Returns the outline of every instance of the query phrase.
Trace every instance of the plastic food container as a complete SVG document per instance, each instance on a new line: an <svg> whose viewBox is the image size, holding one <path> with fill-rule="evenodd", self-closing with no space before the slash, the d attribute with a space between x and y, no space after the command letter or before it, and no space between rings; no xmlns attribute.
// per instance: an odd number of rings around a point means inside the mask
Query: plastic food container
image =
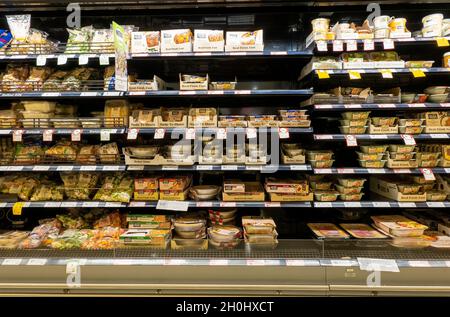
<svg viewBox="0 0 450 317"><path fill-rule="evenodd" d="M432 182L434 183L424 184L420 185L422 186L421 188L421 192L423 191L427 192L429 191L433 191L433 190L435 186L434 181Z"/></svg>
<svg viewBox="0 0 450 317"><path fill-rule="evenodd" d="M32 111L21 111L21 113L24 119L47 119L55 117L53 112L44 113L46 112Z"/></svg>
<svg viewBox="0 0 450 317"><path fill-rule="evenodd" d="M385 166L386 162L386 160L372 161L370 161L358 160L361 167L368 168L382 168Z"/></svg>
<svg viewBox="0 0 450 317"><path fill-rule="evenodd" d="M437 94L429 95L428 97L428 101L431 103L444 103L447 99L449 94L447 93L443 93L445 94Z"/></svg>
<svg viewBox="0 0 450 317"><path fill-rule="evenodd" d="M355 127L357 126L343 126L339 127L341 133L344 134L362 134L366 133L367 127L368 126Z"/></svg>
<svg viewBox="0 0 450 317"><path fill-rule="evenodd" d="M335 191L315 191L314 194L315 198L317 201L328 202L336 201L338 196L339 196L339 192Z"/></svg>
<svg viewBox="0 0 450 317"><path fill-rule="evenodd" d="M445 192L433 191L430 191L426 192L427 201L445 201L447 197L447 195Z"/></svg>
<svg viewBox="0 0 450 317"><path fill-rule="evenodd" d="M441 153L437 152L418 152L416 155L417 159L420 160L436 160L440 158Z"/></svg>
<svg viewBox="0 0 450 317"><path fill-rule="evenodd" d="M395 144L393 145L389 145L389 148L390 152L405 153L411 152L414 151L415 147L415 145L399 145Z"/></svg>
<svg viewBox="0 0 450 317"><path fill-rule="evenodd" d="M432 86L427 88L423 91L427 94L433 95L436 94L445 94L446 92L450 92L450 90L449 86Z"/></svg>
<svg viewBox="0 0 450 317"><path fill-rule="evenodd" d="M428 227L426 226L411 220L403 216L399 215L388 215L386 216L373 216L371 217L377 227L391 235L398 237L408 237L421 236Z"/></svg>
<svg viewBox="0 0 450 317"><path fill-rule="evenodd" d="M335 185L336 189L342 194L358 194L362 192L363 187L346 187L339 185Z"/></svg>
<svg viewBox="0 0 450 317"><path fill-rule="evenodd" d="M378 160L382 160L384 156L384 153L380 153L368 154L357 151L358 158L361 160L370 161Z"/></svg>
<svg viewBox="0 0 450 317"><path fill-rule="evenodd" d="M319 161L314 160L310 160L310 164L311 164L313 168L329 168L333 166L334 160L317 160Z"/></svg>
<svg viewBox="0 0 450 317"><path fill-rule="evenodd" d="M360 194L340 194L339 196L341 200L346 201L360 201L363 195L365 194L361 193L358 193Z"/></svg>
<svg viewBox="0 0 450 317"><path fill-rule="evenodd" d="M102 124L102 119L100 118L81 118L80 120L83 128L101 128Z"/></svg>
<svg viewBox="0 0 450 317"><path fill-rule="evenodd" d="M330 20L325 18L318 18L311 21L314 33L315 32L319 31L326 32L329 30L329 26Z"/></svg>
<svg viewBox="0 0 450 317"><path fill-rule="evenodd" d="M331 160L333 156L333 152L329 151L308 151L307 154L308 160L320 161L327 160Z"/></svg>
<svg viewBox="0 0 450 317"><path fill-rule="evenodd" d="M420 192L421 186L420 185L412 184L398 184L397 186L399 191L403 194L416 194Z"/></svg>
<svg viewBox="0 0 450 317"><path fill-rule="evenodd" d="M174 227L177 232L190 231L196 231L201 230L204 226L205 228L206 221L203 219L198 218L194 217L181 217L174 220Z"/></svg>
<svg viewBox="0 0 450 317"><path fill-rule="evenodd" d="M370 115L370 111L363 111L359 112L343 112L342 115L343 119L350 120L355 120L368 119L369 115Z"/></svg>
<svg viewBox="0 0 450 317"><path fill-rule="evenodd" d="M229 225L215 225L209 228L208 227L208 232L211 239L217 242L230 242L240 237L241 235L241 230L237 227Z"/></svg>
<svg viewBox="0 0 450 317"><path fill-rule="evenodd" d="M399 124L400 126L411 127L419 127L422 125L423 121L423 119L399 119Z"/></svg>
<svg viewBox="0 0 450 317"><path fill-rule="evenodd" d="M390 34L390 29L388 28L378 28L380 29L375 29L374 33L374 37L378 39L385 38L389 38Z"/></svg>
<svg viewBox="0 0 450 317"><path fill-rule="evenodd" d="M427 168L437 167L438 163L438 160L420 160L418 165L420 166L418 167L429 167Z"/></svg>
<svg viewBox="0 0 450 317"><path fill-rule="evenodd" d="M378 16L373 19L373 21L375 29L388 28L391 17L384 15L382 16Z"/></svg>
<svg viewBox="0 0 450 317"><path fill-rule="evenodd" d="M340 229L335 225L331 223L308 223L307 225L313 232L317 238L321 238L342 239L349 238L349 235L344 232L344 231Z"/></svg>
<svg viewBox="0 0 450 317"><path fill-rule="evenodd" d="M377 230L366 224L360 223L354 223L352 224L340 224L341 227L346 231L353 237L359 239L384 239L388 237Z"/></svg>
<svg viewBox="0 0 450 317"><path fill-rule="evenodd" d="M408 161L413 159L415 154L415 152L405 153L389 152L389 157L394 160L404 161Z"/></svg>
<svg viewBox="0 0 450 317"><path fill-rule="evenodd" d="M439 13L434 13L436 14L431 14L424 17L422 19L423 26L424 28L435 25L442 25L443 18L443 14Z"/></svg>
<svg viewBox="0 0 450 317"><path fill-rule="evenodd" d="M340 178L338 179L339 185L346 187L363 187L366 180L367 179L349 178Z"/></svg>
<svg viewBox="0 0 450 317"><path fill-rule="evenodd" d="M393 31L405 32L407 31L406 26L406 22L408 21L404 18L394 18L390 20L389 25L390 30Z"/></svg>
<svg viewBox="0 0 450 317"><path fill-rule="evenodd" d="M314 190L330 190L330 189L333 184L332 182L315 181L311 181L310 184L311 188Z"/></svg>
<svg viewBox="0 0 450 317"><path fill-rule="evenodd" d="M437 37L441 35L442 31L442 27L439 25L434 25L422 29L422 35L424 38L433 37Z"/></svg>
<svg viewBox="0 0 450 317"><path fill-rule="evenodd" d="M56 107L56 102L42 101L22 101L21 103L24 107L26 111L34 112L33 111L39 112L43 112L47 113L50 112L54 112Z"/></svg>
<svg viewBox="0 0 450 317"><path fill-rule="evenodd" d="M360 146L361 151L366 154L373 154L377 153L378 154L385 153L388 147L387 145L367 145L363 146Z"/></svg>
<svg viewBox="0 0 450 317"><path fill-rule="evenodd" d="M435 61L424 61L418 60L416 61L409 61L405 62L405 68L430 68L433 66L434 62Z"/></svg>
<svg viewBox="0 0 450 317"><path fill-rule="evenodd" d="M341 120L339 121L341 125L342 126L359 127L363 127L367 125L367 119L361 119L359 120Z"/></svg>
<svg viewBox="0 0 450 317"><path fill-rule="evenodd" d="M396 124L397 118L395 117L372 117L371 120L372 124L378 126L393 126Z"/></svg>

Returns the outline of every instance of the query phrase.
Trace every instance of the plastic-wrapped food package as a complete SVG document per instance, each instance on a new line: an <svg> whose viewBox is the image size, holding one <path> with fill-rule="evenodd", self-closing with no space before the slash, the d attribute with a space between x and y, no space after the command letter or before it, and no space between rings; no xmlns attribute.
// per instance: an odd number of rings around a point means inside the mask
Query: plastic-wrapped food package
<svg viewBox="0 0 450 317"><path fill-rule="evenodd" d="M63 228L68 229L82 229L87 227L87 225L83 218L70 215L64 215L56 215L56 217L61 223Z"/></svg>
<svg viewBox="0 0 450 317"><path fill-rule="evenodd" d="M98 175L94 173L61 173L61 178L64 184L65 192L69 199L80 200L89 200L90 196L97 184L98 179Z"/></svg>
<svg viewBox="0 0 450 317"><path fill-rule="evenodd" d="M113 143L109 143L102 146L98 148L97 153L102 163L113 163L118 161L120 157L119 156L119 150L117 145L114 141Z"/></svg>
<svg viewBox="0 0 450 317"><path fill-rule="evenodd" d="M66 230L51 242L51 248L58 249L79 249L88 238L89 230L83 230L70 229Z"/></svg>
<svg viewBox="0 0 450 317"><path fill-rule="evenodd" d="M5 249L14 249L18 247L22 240L26 238L29 234L29 232L25 231L11 231L4 233L0 234L0 248Z"/></svg>
<svg viewBox="0 0 450 317"><path fill-rule="evenodd" d="M68 75L68 71L66 71L58 70L51 74L47 80L43 83L42 89L46 91L57 91L61 89L62 80Z"/></svg>
<svg viewBox="0 0 450 317"><path fill-rule="evenodd" d="M41 221L39 226L35 227L27 238L22 241L19 245L19 248L23 248L27 249L32 248L37 248L44 244L47 244L49 239L50 240L54 239L59 233L61 229L61 223L56 219L47 219ZM47 239L47 242L43 241Z"/></svg>
<svg viewBox="0 0 450 317"><path fill-rule="evenodd" d="M107 53L113 53L114 51L114 42L113 33L112 29L97 29L93 31L93 33L92 38L90 46L90 52Z"/></svg>
<svg viewBox="0 0 450 317"><path fill-rule="evenodd" d="M81 147L78 153L76 161L81 164L95 164L96 162L96 155L99 148L99 146L95 145L87 145Z"/></svg>
<svg viewBox="0 0 450 317"><path fill-rule="evenodd" d="M29 75L29 69L28 65L16 64L7 64L6 72L3 76L2 81L2 91L24 91L26 87L25 86L25 81Z"/></svg>
<svg viewBox="0 0 450 317"><path fill-rule="evenodd" d="M79 29L67 29L69 35L66 48L65 53L88 53L90 50L90 44L92 36L93 28L92 26L87 26Z"/></svg>
<svg viewBox="0 0 450 317"><path fill-rule="evenodd" d="M44 150L42 147L38 146L28 146L21 144L17 144L15 154L15 161L16 163L25 164L34 164L40 162L40 161L44 155Z"/></svg>
<svg viewBox="0 0 450 317"><path fill-rule="evenodd" d="M83 67L79 67L70 72L64 79L61 84L59 90L70 91L86 90L85 81L92 79L98 79L98 72L96 69Z"/></svg>
<svg viewBox="0 0 450 317"><path fill-rule="evenodd" d="M120 182L116 188L112 191L111 196L111 200L109 201L114 201L127 203L130 202L134 189L134 179L133 179L129 177L124 177Z"/></svg>
<svg viewBox="0 0 450 317"><path fill-rule="evenodd" d="M30 199L32 201L51 201L49 200L58 201L62 201L64 198L64 187L51 182L47 182L43 184L38 185Z"/></svg>
<svg viewBox="0 0 450 317"><path fill-rule="evenodd" d="M24 181L22 187L21 185L20 191L18 194L18 196L21 200L28 201L30 198L32 194L35 189L39 184L39 180L36 179L32 177L29 177Z"/></svg>
<svg viewBox="0 0 450 317"><path fill-rule="evenodd" d="M48 149L45 152L46 155L51 157L59 161L75 161L75 160L77 156L77 147L71 143L70 142L62 141Z"/></svg>
<svg viewBox="0 0 450 317"><path fill-rule="evenodd" d="M82 248L85 249L110 249L118 247L119 243L119 238L121 234L122 234L124 230L120 228L116 227L105 227L100 229L95 230L91 230L92 236L87 240L83 243Z"/></svg>
<svg viewBox="0 0 450 317"><path fill-rule="evenodd" d="M120 228L122 224L122 218L119 212L115 212L108 214L101 218L97 220L94 224L94 228L97 229L111 227Z"/></svg>
<svg viewBox="0 0 450 317"><path fill-rule="evenodd" d="M15 45L20 45L25 43L29 33L31 24L31 14L26 14L24 15L10 15L6 16L7 21L8 25L13 37L12 45L17 46Z"/></svg>

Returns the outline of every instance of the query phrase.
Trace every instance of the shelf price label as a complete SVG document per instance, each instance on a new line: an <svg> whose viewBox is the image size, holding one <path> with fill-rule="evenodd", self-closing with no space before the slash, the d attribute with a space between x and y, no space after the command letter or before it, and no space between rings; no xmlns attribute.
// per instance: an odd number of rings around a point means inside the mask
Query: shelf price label
<svg viewBox="0 0 450 317"><path fill-rule="evenodd" d="M289 137L289 129L287 128L278 128L278 134L280 139L288 139Z"/></svg>
<svg viewBox="0 0 450 317"><path fill-rule="evenodd" d="M22 142L22 134L25 132L22 130L14 130L13 133L13 142Z"/></svg>
<svg viewBox="0 0 450 317"><path fill-rule="evenodd" d="M318 70L316 71L319 79L329 79L330 77L329 72L326 70Z"/></svg>
<svg viewBox="0 0 450 317"><path fill-rule="evenodd" d="M346 43L346 50L349 51L356 51L357 49L357 41L355 40L347 40Z"/></svg>
<svg viewBox="0 0 450 317"><path fill-rule="evenodd" d="M22 209L24 206L24 202L17 202L13 204L12 212L14 216L18 216L22 215Z"/></svg>
<svg viewBox="0 0 450 317"><path fill-rule="evenodd" d="M81 65L87 65L89 61L89 55L85 54L81 54L79 57L78 64Z"/></svg>
<svg viewBox="0 0 450 317"><path fill-rule="evenodd" d="M404 141L405 145L416 145L416 142L412 135L406 134L402 134L401 137Z"/></svg>
<svg viewBox="0 0 450 317"><path fill-rule="evenodd" d="M384 39L383 42L383 47L385 50L394 49L394 41L391 39Z"/></svg>
<svg viewBox="0 0 450 317"><path fill-rule="evenodd" d="M257 137L257 132L256 128L247 128L246 130L246 134L248 139L252 139Z"/></svg>
<svg viewBox="0 0 450 317"><path fill-rule="evenodd" d="M349 77L352 80L357 80L361 79L361 75L360 71L356 70L350 70L348 71Z"/></svg>
<svg viewBox="0 0 450 317"><path fill-rule="evenodd" d="M100 132L100 140L103 141L110 141L110 130L106 129L102 129Z"/></svg>
<svg viewBox="0 0 450 317"><path fill-rule="evenodd" d="M445 47L449 46L449 42L446 38L442 37L438 37L437 39L436 37L437 46L440 47Z"/></svg>
<svg viewBox="0 0 450 317"><path fill-rule="evenodd" d="M164 139L165 131L165 129L161 128L157 128L159 129L155 129L154 138L155 139Z"/></svg>
<svg viewBox="0 0 450 317"><path fill-rule="evenodd" d="M345 135L346 145L349 147L353 147L357 146L357 140L355 136L353 135Z"/></svg>
<svg viewBox="0 0 450 317"><path fill-rule="evenodd" d="M343 42L340 40L334 40L333 43L333 51L338 52L342 52L343 50Z"/></svg>
<svg viewBox="0 0 450 317"><path fill-rule="evenodd" d="M77 142L81 141L81 130L79 129L75 129L71 134L71 141L79 141Z"/></svg>
<svg viewBox="0 0 450 317"><path fill-rule="evenodd" d="M380 72L382 76L382 78L388 79L392 79L393 77L393 75L392 70L386 69L381 69Z"/></svg>
<svg viewBox="0 0 450 317"><path fill-rule="evenodd" d="M369 51L374 50L374 41L371 39L367 39L363 41L364 45L364 51Z"/></svg>
<svg viewBox="0 0 450 317"><path fill-rule="evenodd" d="M36 66L45 66L46 64L47 57L44 55L38 55L36 61Z"/></svg>
<svg viewBox="0 0 450 317"><path fill-rule="evenodd" d="M57 59L57 65L64 65L66 64L68 59L66 55L62 54L58 56Z"/></svg>
<svg viewBox="0 0 450 317"><path fill-rule="evenodd" d="M102 65L109 65L110 61L109 63L109 56L106 54L101 54L99 58L99 64Z"/></svg>
<svg viewBox="0 0 450 317"><path fill-rule="evenodd" d="M327 41L316 41L317 50L320 52L326 52L328 50L327 45Z"/></svg>
<svg viewBox="0 0 450 317"><path fill-rule="evenodd" d="M53 136L54 130L52 129L47 129L43 131L43 141L46 142L51 142L53 138Z"/></svg>
<svg viewBox="0 0 450 317"><path fill-rule="evenodd" d="M162 210L181 211L187 211L189 206L189 202L187 201L174 201L158 200L158 202L156 208L158 210Z"/></svg>
<svg viewBox="0 0 450 317"><path fill-rule="evenodd" d="M186 138L187 140L191 140L195 139L196 131L194 128L190 128L186 129Z"/></svg>
<svg viewBox="0 0 450 317"><path fill-rule="evenodd" d="M421 168L418 170L420 170L426 181L427 180L432 181L436 180L435 176L432 170L433 169L425 168Z"/></svg>
<svg viewBox="0 0 450 317"><path fill-rule="evenodd" d="M414 78L417 78L426 77L425 72L421 69L410 69L411 72Z"/></svg>
<svg viewBox="0 0 450 317"><path fill-rule="evenodd" d="M137 134L138 136L139 129L129 129L127 135L127 139L129 140L133 140L137 139Z"/></svg>
<svg viewBox="0 0 450 317"><path fill-rule="evenodd" d="M227 138L227 130L224 128L218 128L217 133L217 139L219 139L223 140Z"/></svg>

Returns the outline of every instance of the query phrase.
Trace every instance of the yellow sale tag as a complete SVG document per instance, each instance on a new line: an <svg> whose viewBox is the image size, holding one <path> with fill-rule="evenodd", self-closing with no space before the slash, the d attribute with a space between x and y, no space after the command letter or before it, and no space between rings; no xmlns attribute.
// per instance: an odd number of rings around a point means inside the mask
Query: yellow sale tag
<svg viewBox="0 0 450 317"><path fill-rule="evenodd" d="M361 75L359 71L353 70L349 70L349 73L348 71L350 78L351 79L361 79Z"/></svg>
<svg viewBox="0 0 450 317"><path fill-rule="evenodd" d="M439 47L444 47L449 46L449 42L446 38L440 37L441 38L436 38L438 48Z"/></svg>
<svg viewBox="0 0 450 317"><path fill-rule="evenodd" d="M388 78L392 79L393 77L392 71L388 69L383 69L381 70L380 71L380 72L383 78Z"/></svg>
<svg viewBox="0 0 450 317"><path fill-rule="evenodd" d="M329 74L327 70L317 70L317 72L319 79L326 79L330 78Z"/></svg>
<svg viewBox="0 0 450 317"><path fill-rule="evenodd" d="M423 70L419 69L410 69L411 72L415 78L423 77L427 77L426 76Z"/></svg>
<svg viewBox="0 0 450 317"><path fill-rule="evenodd" d="M18 216L20 216L22 214L22 210L24 203L25 202L17 202L15 203L14 204L12 210L13 211L13 215Z"/></svg>

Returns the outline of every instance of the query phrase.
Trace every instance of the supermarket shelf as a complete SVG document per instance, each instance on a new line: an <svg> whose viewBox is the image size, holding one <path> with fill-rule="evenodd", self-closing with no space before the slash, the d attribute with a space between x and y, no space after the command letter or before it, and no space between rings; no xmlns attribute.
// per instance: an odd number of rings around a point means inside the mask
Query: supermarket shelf
<svg viewBox="0 0 450 317"><path fill-rule="evenodd" d="M314 202L312 207L319 208L450 208L450 201L438 202L407 202L385 201L337 201L333 202Z"/></svg>
<svg viewBox="0 0 450 317"><path fill-rule="evenodd" d="M54 201L41 201L37 202L23 202L23 208L103 208L139 208L143 207L148 208L155 208L159 202L155 201L133 201L129 203L94 201L66 201L62 202ZM228 207L251 208L311 208L311 202L282 202L284 203L276 202L232 202L210 201L202 201L198 202L194 201L185 201L189 207ZM14 204L13 202L4 202L0 204L0 208L12 208Z"/></svg>
<svg viewBox="0 0 450 317"><path fill-rule="evenodd" d="M314 109L319 111L324 110L343 110L352 109L375 110L400 109L422 109L426 110L433 109L445 109L450 108L450 103L415 103L411 104L326 104L314 105Z"/></svg>
<svg viewBox="0 0 450 317"><path fill-rule="evenodd" d="M97 128L93 129L71 128L64 129L50 128L46 129L38 128L20 128L18 129L0 129L0 135L7 135L12 134L16 131L22 131L23 134L34 135L41 135L45 133L43 132L51 131L52 134L61 135L68 135L72 134L76 130L80 131L80 134L93 135L99 135L103 133L116 134L123 134L126 132L126 128L113 128L115 129L107 128Z"/></svg>
<svg viewBox="0 0 450 317"><path fill-rule="evenodd" d="M402 134L355 134L354 137L359 140L403 140ZM346 135L342 134L314 134L314 139L317 140L341 141L345 140ZM411 135L414 139L419 140L444 139L450 139L450 134L414 134L416 135Z"/></svg>
<svg viewBox="0 0 450 317"><path fill-rule="evenodd" d="M101 171L105 172L118 171L126 171L126 165L66 165L54 163L55 164L37 165L6 165L0 166L0 172L7 172L11 171L20 172L33 172L56 171Z"/></svg>
<svg viewBox="0 0 450 317"><path fill-rule="evenodd" d="M282 57L305 58L309 58L314 55L308 51L263 51L261 52L196 52L174 53L135 53L131 54L131 59L165 59L169 57L186 58L225 58L248 57ZM91 59L98 60L106 58L111 59L115 58L115 54L110 52L98 53L86 53L68 54L64 53L64 46L58 47L58 52L51 54L17 54L5 52L0 52L0 60L10 61L13 60L34 60L38 58L41 59L62 59L67 60L80 59Z"/></svg>
<svg viewBox="0 0 450 317"><path fill-rule="evenodd" d="M345 69L333 69L331 70L325 70L330 76L330 80L332 76L342 76L344 75L349 76L350 71L359 72L363 78L365 74L366 75L373 75L375 74L381 76L381 69L353 69L349 70ZM424 72L426 76L429 75L450 75L450 68L435 67L433 68L419 68ZM412 75L411 69L412 71L415 68L393 68L388 70L390 70L394 76L399 76ZM312 74L315 76L318 76L318 70L313 70L300 76L300 80ZM320 80L325 80L324 78Z"/></svg>
<svg viewBox="0 0 450 317"><path fill-rule="evenodd" d="M419 168L415 169L401 169L379 168L365 168L358 167L354 168L313 168L315 174L422 174L422 172ZM450 174L450 168L429 168L436 174Z"/></svg>
<svg viewBox="0 0 450 317"><path fill-rule="evenodd" d="M0 98L71 98L75 97L80 98L95 98L135 96L136 97L151 97L155 98L164 97L219 97L223 96L244 97L260 97L279 96L277 97L301 96L308 97L312 95L313 91L312 89L265 89L263 90L209 90L187 91L174 90L158 91L130 91L126 92L118 91L82 91L46 92L41 91L31 92L22 92L12 93L6 92L0 93Z"/></svg>
<svg viewBox="0 0 450 317"><path fill-rule="evenodd" d="M247 128L195 128L195 133L209 133L213 134L217 133L221 129L226 130L226 133L233 134L247 133ZM156 129L164 129L165 133L175 133L184 134L188 128L138 128L138 134L154 134ZM290 128L284 128L290 133L296 134L309 133L313 133L313 128L294 128L288 127ZM278 132L278 128L268 128L270 127L264 128L256 128L255 129L264 131L273 132ZM131 131L130 127L127 131Z"/></svg>
<svg viewBox="0 0 450 317"><path fill-rule="evenodd" d="M311 171L312 169L310 165L260 165L262 166L254 165L204 165L182 166L149 166L138 165L134 166L128 166L127 169L129 171L168 171L172 170L181 171L257 171L266 172L270 173L276 171Z"/></svg>
<svg viewBox="0 0 450 317"><path fill-rule="evenodd" d="M393 41L395 45L424 45L422 46L428 45L432 45L437 46L437 39L433 37L429 37L425 38L421 37L419 38L409 37L411 38L406 38L388 39ZM385 39L372 39L375 45L375 49L383 49L384 45L383 44ZM333 53L333 43L335 40L326 40L328 53ZM359 39L357 40L352 40L357 43L358 47L357 48L361 50L363 49L363 45L365 40ZM316 53L318 50L315 40L310 42L306 43L307 48L314 46ZM345 40L339 39L341 40L336 40L341 42L345 44L346 41L353 41L351 40ZM335 52L334 53L339 54L346 51ZM450 37L446 36L445 39L450 40ZM326 51L319 51L324 53Z"/></svg>

